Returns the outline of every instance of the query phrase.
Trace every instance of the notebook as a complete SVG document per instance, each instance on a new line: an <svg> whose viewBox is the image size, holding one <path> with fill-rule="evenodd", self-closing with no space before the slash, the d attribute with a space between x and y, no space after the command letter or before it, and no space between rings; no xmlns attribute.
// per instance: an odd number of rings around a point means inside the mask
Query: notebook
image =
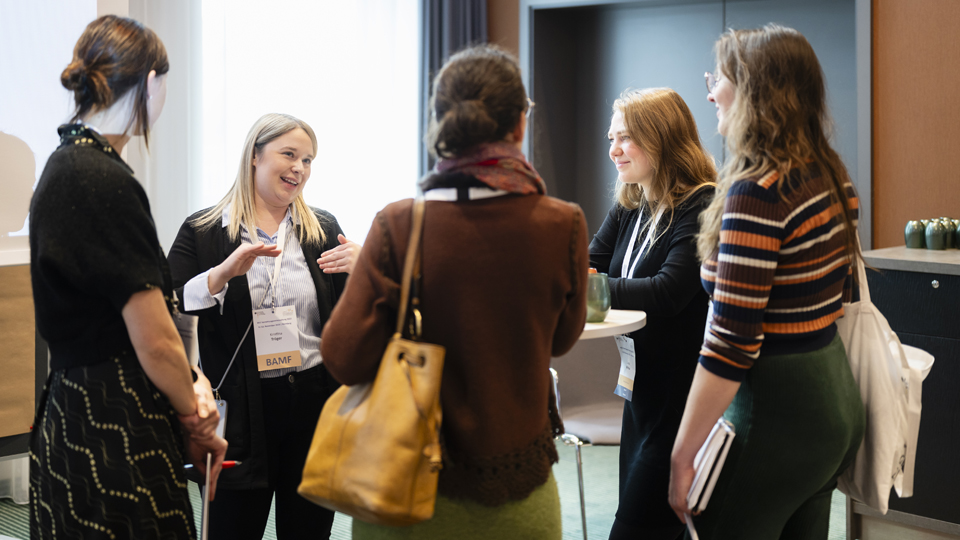
<svg viewBox="0 0 960 540"><path fill-rule="evenodd" d="M694 459L695 475L693 482L687 496L687 504L691 511L695 513L703 511L706 507L712 494L733 440L735 432L733 424L721 417L714 426L709 435ZM692 540L698 540L698 536L689 513L685 518Z"/></svg>

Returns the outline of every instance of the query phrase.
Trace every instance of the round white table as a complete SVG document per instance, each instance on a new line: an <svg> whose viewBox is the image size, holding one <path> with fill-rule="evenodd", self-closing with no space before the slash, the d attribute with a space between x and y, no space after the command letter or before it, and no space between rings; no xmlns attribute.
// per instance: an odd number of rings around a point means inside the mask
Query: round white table
<svg viewBox="0 0 960 540"><path fill-rule="evenodd" d="M632 310L617 310L611 309L603 322L599 323L593 323L587 322L580 337L581 340L599 338L631 333L644 327L646 322L646 315L644 311Z"/></svg>

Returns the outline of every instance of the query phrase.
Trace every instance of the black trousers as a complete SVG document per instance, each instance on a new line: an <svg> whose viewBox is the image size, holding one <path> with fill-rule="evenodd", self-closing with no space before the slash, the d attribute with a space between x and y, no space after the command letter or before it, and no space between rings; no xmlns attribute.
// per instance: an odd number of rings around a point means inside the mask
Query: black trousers
<svg viewBox="0 0 960 540"><path fill-rule="evenodd" d="M241 539L261 540L267 524L272 498L276 497L275 521L277 538L281 540L310 539L329 539L335 513L300 497L297 491L302 475L302 471L320 413L328 397L340 386L329 374L324 365L320 365L305 371L281 377L261 380L269 469L269 486L263 489L241 490L218 489L209 516L209 535L212 540Z"/></svg>
<svg viewBox="0 0 960 540"><path fill-rule="evenodd" d="M650 465L632 456L626 456L621 446L621 471L628 468L629 484L631 488L628 494L624 492L624 476L621 472L621 495L616 517L609 536L609 540L682 540L686 527L675 515L669 505L667 496L669 487L669 467ZM626 467L623 459L635 459L635 462Z"/></svg>

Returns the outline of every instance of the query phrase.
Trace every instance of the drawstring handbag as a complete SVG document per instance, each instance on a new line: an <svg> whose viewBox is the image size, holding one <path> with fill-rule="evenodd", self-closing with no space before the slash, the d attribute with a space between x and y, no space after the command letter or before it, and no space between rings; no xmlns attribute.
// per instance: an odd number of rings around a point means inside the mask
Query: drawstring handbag
<svg viewBox="0 0 960 540"><path fill-rule="evenodd" d="M340 388L330 397L323 408L307 458L298 493L314 503L370 523L395 526L412 525L433 517L441 459L439 436L441 413L439 395L445 352L444 346L420 342L422 318L418 308L421 253L420 246L425 201L418 197L414 204L411 234L405 259L396 329L387 346L373 382Z"/></svg>

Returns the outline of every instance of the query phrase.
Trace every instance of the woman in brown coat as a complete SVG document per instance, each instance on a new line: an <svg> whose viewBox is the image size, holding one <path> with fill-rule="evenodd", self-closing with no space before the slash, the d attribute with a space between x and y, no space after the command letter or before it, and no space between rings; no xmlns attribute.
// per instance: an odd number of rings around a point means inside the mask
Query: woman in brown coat
<svg viewBox="0 0 960 540"><path fill-rule="evenodd" d="M583 213L577 206L546 196L544 182L520 152L529 104L516 61L506 53L487 46L463 50L448 61L435 79L431 111L430 149L440 158L436 169L420 183L427 199L422 244L422 287L420 295L424 340L447 348L442 385L444 464L434 518L417 526L400 528L378 527L354 520L354 538L560 538L560 504L550 466L558 459L552 436L562 428L550 403L548 367L552 356L564 355L576 342L585 322L585 287L587 272L587 231ZM352 276L322 335L322 355L333 377L350 386L374 380L382 353L395 326L402 269L411 224L412 200L389 204L375 218Z"/></svg>

